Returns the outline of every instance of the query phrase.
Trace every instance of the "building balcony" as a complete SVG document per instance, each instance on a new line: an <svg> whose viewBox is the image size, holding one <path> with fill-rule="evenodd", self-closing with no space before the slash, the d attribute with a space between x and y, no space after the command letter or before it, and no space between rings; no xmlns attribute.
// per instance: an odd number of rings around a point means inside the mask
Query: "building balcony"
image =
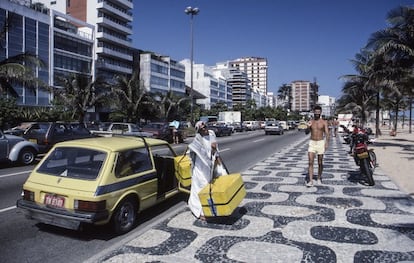
<svg viewBox="0 0 414 263"><path fill-rule="evenodd" d="M101 47L97 47L96 49L96 53L99 54L104 54L111 57L123 59L129 61L133 61L133 56L131 55L119 52L116 51L108 48Z"/></svg>
<svg viewBox="0 0 414 263"><path fill-rule="evenodd" d="M122 5L127 9L133 9L133 1L131 0L118 0L117 2Z"/></svg>
<svg viewBox="0 0 414 263"><path fill-rule="evenodd" d="M104 69L116 72L118 72L126 74L132 74L132 68L123 67L118 65L111 64L104 61L100 61L96 63L96 68L99 69Z"/></svg>
<svg viewBox="0 0 414 263"><path fill-rule="evenodd" d="M112 43L115 44L124 46L130 48L132 47L132 41L129 37L128 40L121 39L111 35L107 33L101 32L97 32L96 34L96 38L98 39L102 39L107 40Z"/></svg>
<svg viewBox="0 0 414 263"><path fill-rule="evenodd" d="M127 22L132 22L133 20L133 18L132 13L128 12L127 13L120 11L122 10L117 9L111 5L106 2L101 2L97 4L97 9L103 9L110 12L114 15L119 19L122 19Z"/></svg>
<svg viewBox="0 0 414 263"><path fill-rule="evenodd" d="M127 25L122 25L114 22L107 18L103 17L98 17L97 20L97 24L102 24L116 31L126 34L131 35L133 34L132 27L133 26Z"/></svg>

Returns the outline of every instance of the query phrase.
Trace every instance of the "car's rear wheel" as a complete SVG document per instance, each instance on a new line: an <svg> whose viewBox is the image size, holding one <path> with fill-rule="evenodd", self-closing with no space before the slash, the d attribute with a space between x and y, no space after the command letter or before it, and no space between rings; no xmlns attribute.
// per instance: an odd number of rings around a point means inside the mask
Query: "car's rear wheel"
<svg viewBox="0 0 414 263"><path fill-rule="evenodd" d="M32 164L35 160L36 156L36 151L30 148L26 148L28 147L22 149L19 155L19 163L23 164L24 165L28 165Z"/></svg>
<svg viewBox="0 0 414 263"><path fill-rule="evenodd" d="M136 201L131 198L127 198L120 203L114 213L112 217L112 225L115 233L120 235L128 232L135 226L137 215L137 206Z"/></svg>

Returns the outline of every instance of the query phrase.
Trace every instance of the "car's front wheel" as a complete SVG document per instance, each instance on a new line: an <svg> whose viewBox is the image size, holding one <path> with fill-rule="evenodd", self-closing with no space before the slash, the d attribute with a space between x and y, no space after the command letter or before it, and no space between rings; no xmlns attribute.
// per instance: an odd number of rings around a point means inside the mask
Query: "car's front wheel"
<svg viewBox="0 0 414 263"><path fill-rule="evenodd" d="M24 165L28 165L32 164L35 160L36 156L36 151L30 148L23 148L20 153L19 156L19 163L20 163Z"/></svg>
<svg viewBox="0 0 414 263"><path fill-rule="evenodd" d="M112 225L115 233L120 235L129 232L135 225L136 220L137 216L137 205L133 198L127 198L121 202L115 211L112 217Z"/></svg>

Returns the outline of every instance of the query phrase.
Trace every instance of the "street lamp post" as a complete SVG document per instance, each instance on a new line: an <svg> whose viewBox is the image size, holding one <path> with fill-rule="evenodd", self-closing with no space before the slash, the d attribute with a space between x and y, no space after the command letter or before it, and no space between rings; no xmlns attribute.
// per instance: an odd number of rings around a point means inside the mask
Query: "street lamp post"
<svg viewBox="0 0 414 263"><path fill-rule="evenodd" d="M196 7L194 8L190 6L185 9L185 13L190 16L191 40L190 62L191 63L190 68L190 89L191 109L191 123L194 124L193 107L194 107L193 94L193 49L194 45L193 28L193 17L199 13L199 9Z"/></svg>

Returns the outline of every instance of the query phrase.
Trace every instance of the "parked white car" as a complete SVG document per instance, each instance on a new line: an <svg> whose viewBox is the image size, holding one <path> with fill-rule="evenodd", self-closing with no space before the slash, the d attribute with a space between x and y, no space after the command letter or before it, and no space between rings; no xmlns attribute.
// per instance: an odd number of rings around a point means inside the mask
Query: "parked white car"
<svg viewBox="0 0 414 263"><path fill-rule="evenodd" d="M257 121L244 121L243 123L248 131L253 131L259 129L259 125Z"/></svg>
<svg viewBox="0 0 414 263"><path fill-rule="evenodd" d="M29 165L34 162L39 151L37 144L31 142L19 136L5 134L0 129L0 161L6 161L17 162L24 165Z"/></svg>
<svg viewBox="0 0 414 263"><path fill-rule="evenodd" d="M279 121L279 123L283 128L285 130L289 130L289 128L286 121Z"/></svg>

